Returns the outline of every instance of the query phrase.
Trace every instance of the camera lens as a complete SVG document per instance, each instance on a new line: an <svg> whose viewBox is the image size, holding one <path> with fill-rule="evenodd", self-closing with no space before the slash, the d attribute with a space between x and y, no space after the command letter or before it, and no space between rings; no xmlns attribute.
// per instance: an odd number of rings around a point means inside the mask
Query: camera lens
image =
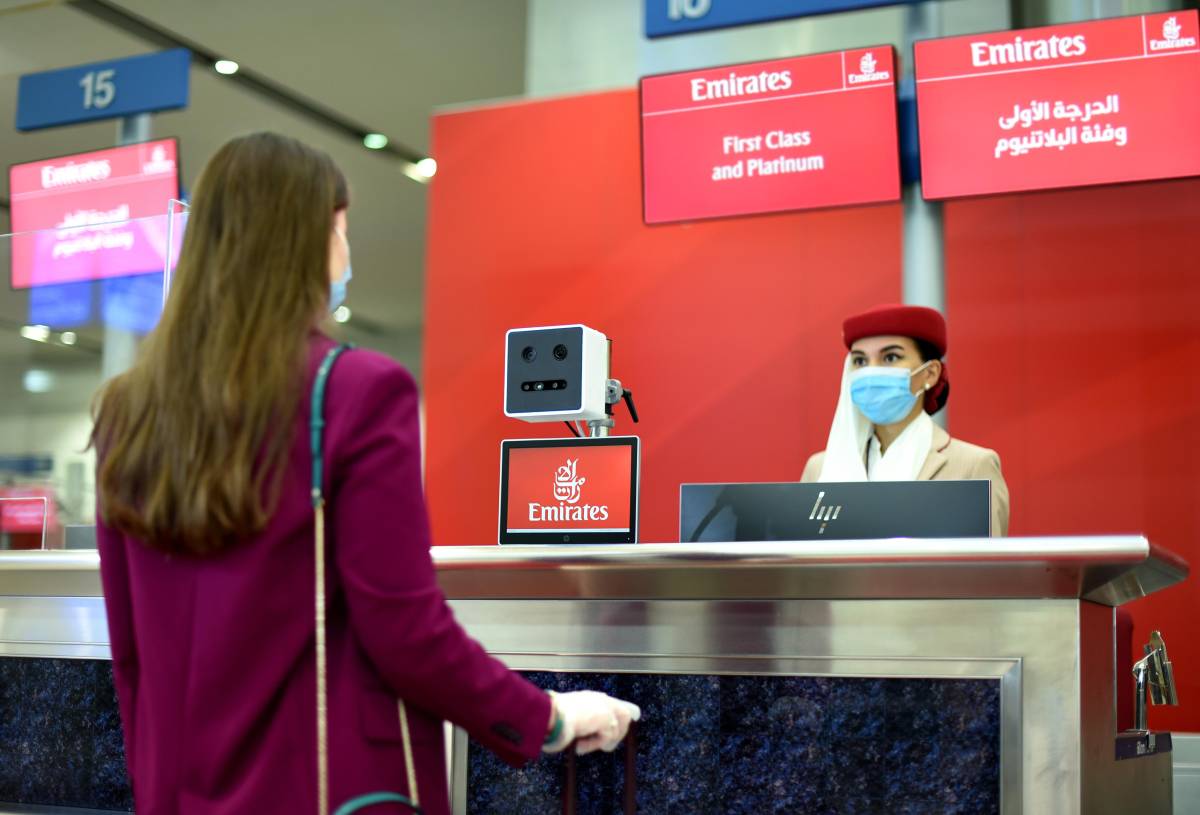
<svg viewBox="0 0 1200 815"><path fill-rule="evenodd" d="M526 346L521 353L522 358L525 362L530 363L536 359L537 355L536 349L531 346Z"/></svg>
<svg viewBox="0 0 1200 815"><path fill-rule="evenodd" d="M539 381L534 383L533 387L535 391L542 391L544 388L544 383Z"/></svg>
<svg viewBox="0 0 1200 815"><path fill-rule="evenodd" d="M562 344L557 344L553 350L553 354L556 360L561 361L565 360L568 355L568 348Z"/></svg>

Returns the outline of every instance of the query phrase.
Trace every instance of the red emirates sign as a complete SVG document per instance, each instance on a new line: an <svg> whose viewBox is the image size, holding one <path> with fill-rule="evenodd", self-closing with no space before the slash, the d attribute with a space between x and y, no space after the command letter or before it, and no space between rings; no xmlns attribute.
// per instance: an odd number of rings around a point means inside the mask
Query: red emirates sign
<svg viewBox="0 0 1200 815"><path fill-rule="evenodd" d="M894 54L890 45L650 77L640 82L645 222L649 224L898 200L899 194Z"/></svg>
<svg viewBox="0 0 1200 815"><path fill-rule="evenodd" d="M1200 175L1200 20L1196 11L1182 11L920 42L914 47L923 193L931 199Z"/></svg>

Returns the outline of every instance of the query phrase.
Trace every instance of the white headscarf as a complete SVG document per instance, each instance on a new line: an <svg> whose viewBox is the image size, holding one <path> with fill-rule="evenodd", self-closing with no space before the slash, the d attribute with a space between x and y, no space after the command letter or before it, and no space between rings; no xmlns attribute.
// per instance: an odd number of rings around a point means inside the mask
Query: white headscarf
<svg viewBox="0 0 1200 815"><path fill-rule="evenodd" d="M845 361L839 399L828 437L822 469L818 478L819 482L906 481L916 479L932 447L933 435L933 421L923 411L889 447L869 478L865 461L867 445L873 433L873 425L854 405L850 395L851 358L848 353Z"/></svg>

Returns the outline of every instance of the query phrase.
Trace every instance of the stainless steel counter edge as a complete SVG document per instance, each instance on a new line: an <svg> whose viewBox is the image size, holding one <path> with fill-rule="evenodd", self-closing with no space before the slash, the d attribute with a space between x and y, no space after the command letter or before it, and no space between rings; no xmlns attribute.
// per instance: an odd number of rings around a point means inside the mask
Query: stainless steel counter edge
<svg viewBox="0 0 1200 815"><path fill-rule="evenodd" d="M906 539L751 543L434 547L433 556L444 591L451 599L559 598L582 599L710 599L1083 598L1115 606L1183 581L1190 571L1184 560L1136 535L1107 536L976 539ZM0 596L101 596L96 551L0 551Z"/></svg>

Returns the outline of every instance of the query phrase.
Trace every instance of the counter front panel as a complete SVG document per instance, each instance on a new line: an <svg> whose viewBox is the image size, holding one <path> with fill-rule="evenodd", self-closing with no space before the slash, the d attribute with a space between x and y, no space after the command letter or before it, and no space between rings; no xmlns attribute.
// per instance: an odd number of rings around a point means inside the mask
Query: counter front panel
<svg viewBox="0 0 1200 815"><path fill-rule="evenodd" d="M124 811L132 811L132 794L126 773L122 733L110 662L101 660L0 657L0 785L0 802Z"/></svg>
<svg viewBox="0 0 1200 815"><path fill-rule="evenodd" d="M983 679L884 679L783 676L524 672L537 686L560 691L596 689L639 702L644 714L637 738L637 812L697 815L760 815L767 812L920 813L1000 813L1000 681ZM565 767L561 757L548 757L515 771L472 742L468 750L467 815L559 815ZM613 754L591 754L578 761L578 815L607 815L620 812L625 767L623 747Z"/></svg>

